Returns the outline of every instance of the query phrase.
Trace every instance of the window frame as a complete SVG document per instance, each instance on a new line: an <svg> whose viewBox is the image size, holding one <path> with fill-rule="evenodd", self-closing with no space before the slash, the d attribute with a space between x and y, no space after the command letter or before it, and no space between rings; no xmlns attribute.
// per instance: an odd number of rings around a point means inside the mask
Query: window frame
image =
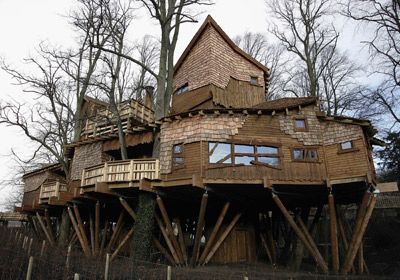
<svg viewBox="0 0 400 280"><path fill-rule="evenodd" d="M315 163L320 162L319 154L318 151L318 147L301 147L295 146L297 147L291 147L291 157L293 162L298 162ZM304 158L300 159L295 158L294 153L295 150L303 150L304 152ZM317 158L309 158L307 157L308 153L311 150L315 150Z"/></svg>
<svg viewBox="0 0 400 280"><path fill-rule="evenodd" d="M259 85L259 77L257 76L252 76L251 74L250 79L250 84L253 85Z"/></svg>
<svg viewBox="0 0 400 280"><path fill-rule="evenodd" d="M172 170L176 170L179 169L184 168L184 144L182 143L177 143L179 144L174 144L172 147L171 164ZM176 146L181 146L181 152L177 153L175 151L175 147L178 147ZM182 162L177 164L176 159L177 158L181 158L182 160Z"/></svg>
<svg viewBox="0 0 400 280"><path fill-rule="evenodd" d="M241 166L254 166L259 165L277 169L281 169L282 163L282 157L281 145L277 143L259 143L251 144L248 142L242 142L240 141L230 142L208 141L207 146L208 144L208 168L234 167ZM230 163L210 163L210 151L209 147L210 143L214 143L229 144L230 146ZM235 145L239 145L252 146L253 148L253 153L245 153L235 152ZM241 163L236 165L235 157L246 156L254 157L254 160L251 161L249 165ZM259 157L264 157L277 158L280 163L277 165L273 165L259 161L258 160ZM277 153L258 153L258 147L269 147L277 149Z"/></svg>
<svg viewBox="0 0 400 280"><path fill-rule="evenodd" d="M348 140L350 141L345 141L338 143L338 154L346 153L351 152L360 151L358 150L360 149L356 148L354 140ZM342 144L343 144L349 142L350 142L351 146L352 147L348 149L344 149L342 148Z"/></svg>
<svg viewBox="0 0 400 280"><path fill-rule="evenodd" d="M294 130L297 132L307 132L308 130L308 124L307 119L306 117L298 116L300 117L295 117L293 118L293 122ZM304 128L301 128L297 127L296 122L301 120L304 121Z"/></svg>
<svg viewBox="0 0 400 280"><path fill-rule="evenodd" d="M174 94L177 95L181 95L187 92L189 92L189 83L187 82L185 83L176 89ZM185 90L185 91L182 90L186 89Z"/></svg>

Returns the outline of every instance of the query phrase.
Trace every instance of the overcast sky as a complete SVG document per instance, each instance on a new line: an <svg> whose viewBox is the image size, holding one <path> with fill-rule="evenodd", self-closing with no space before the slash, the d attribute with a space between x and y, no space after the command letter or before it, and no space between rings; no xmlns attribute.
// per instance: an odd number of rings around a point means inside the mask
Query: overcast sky
<svg viewBox="0 0 400 280"><path fill-rule="evenodd" d="M41 41L49 41L52 45L69 46L73 40L73 33L68 24L68 20L65 15L72 9L75 1L67 0L0 0L0 56L19 69L24 69L23 59L34 54L35 48ZM180 35L177 47L175 61L178 58L207 15L210 14L231 38L246 31L266 33L268 29L266 8L264 0L216 0L214 6L204 8L205 12L198 18L200 23L192 24L186 24L181 27ZM1 135L0 142L0 180L5 178L14 171L9 156L11 149L24 156L29 156L31 144L20 132L15 129L0 126ZM341 34L340 44L342 48L346 48L352 57L356 57L362 64L366 58L366 52L362 50L360 42L365 34L347 22L341 21L337 26ZM158 28L155 22L148 19L147 15L142 11L134 22L132 33L135 38L140 38L146 34L158 34ZM19 100L24 99L24 94L19 87L11 86L12 82L5 74L0 71L0 100L13 98ZM0 211L5 198L10 191L10 187L0 189Z"/></svg>

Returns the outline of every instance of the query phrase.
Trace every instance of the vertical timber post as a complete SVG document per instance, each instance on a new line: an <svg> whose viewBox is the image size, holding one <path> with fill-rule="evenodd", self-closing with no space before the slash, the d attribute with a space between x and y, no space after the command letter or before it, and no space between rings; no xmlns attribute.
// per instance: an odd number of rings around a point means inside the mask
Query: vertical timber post
<svg viewBox="0 0 400 280"><path fill-rule="evenodd" d="M334 273L338 273L339 271L339 261L338 240L337 221L336 212L334 198L332 193L331 192L328 196L328 203L330 218L330 234L331 240L332 262L332 268Z"/></svg>

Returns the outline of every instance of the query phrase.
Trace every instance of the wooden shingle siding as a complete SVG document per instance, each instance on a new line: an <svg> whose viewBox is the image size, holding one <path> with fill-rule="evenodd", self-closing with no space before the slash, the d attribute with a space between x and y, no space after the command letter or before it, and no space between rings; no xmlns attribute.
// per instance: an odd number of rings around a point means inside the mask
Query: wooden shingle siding
<svg viewBox="0 0 400 280"><path fill-rule="evenodd" d="M102 163L104 159L103 155L102 142L95 142L97 143L88 144L76 147L74 155L71 166L71 176L70 174L72 180L76 180L81 179L83 169L89 167Z"/></svg>

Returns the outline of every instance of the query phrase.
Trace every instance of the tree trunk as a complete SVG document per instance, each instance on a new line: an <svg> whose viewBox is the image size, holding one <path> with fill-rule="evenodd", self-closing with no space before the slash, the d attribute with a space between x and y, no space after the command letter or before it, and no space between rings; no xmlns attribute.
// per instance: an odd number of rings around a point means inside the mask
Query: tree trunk
<svg viewBox="0 0 400 280"><path fill-rule="evenodd" d="M71 224L70 219L68 213L66 209L64 209L62 213L61 220L61 222L59 230L59 236L58 245L61 247L63 247L67 245L69 240L68 239L70 234L70 230Z"/></svg>

